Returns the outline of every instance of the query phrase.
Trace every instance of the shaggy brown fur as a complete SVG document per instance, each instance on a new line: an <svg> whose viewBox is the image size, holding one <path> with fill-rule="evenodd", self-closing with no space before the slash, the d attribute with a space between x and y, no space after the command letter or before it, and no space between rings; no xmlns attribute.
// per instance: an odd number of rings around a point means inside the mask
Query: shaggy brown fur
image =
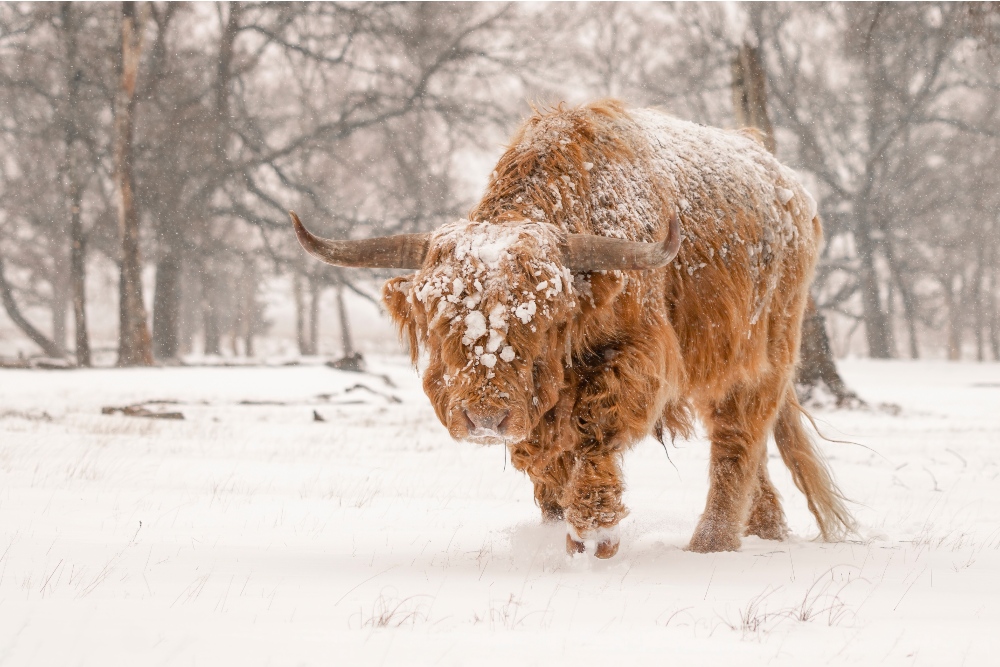
<svg viewBox="0 0 1000 667"><path fill-rule="evenodd" d="M619 546L613 529L628 512L622 502L621 453L652 432L690 436L694 415L707 425L712 442L709 497L689 547L700 552L738 549L743 534L781 540L788 534L779 498L766 473L766 441L770 432L827 539L836 539L853 525L826 467L800 423L800 411L791 384L799 347L800 325L822 233L814 202L794 177L751 137L686 123L652 110L630 110L610 99L582 107L535 114L520 128L494 171L486 193L467 221L446 226L433 238L423 267L416 275L390 280L382 293L393 319L407 336L415 363L422 349L429 355L423 384L441 420L455 438L508 443L514 465L529 474L544 518L569 523L568 551L581 551L586 540L597 541L597 556L612 556ZM570 273L561 263L559 249L567 233L595 234L644 241L663 240L673 211L679 212L684 240L675 263L655 271ZM474 437L468 414L504 418L504 433Z"/></svg>

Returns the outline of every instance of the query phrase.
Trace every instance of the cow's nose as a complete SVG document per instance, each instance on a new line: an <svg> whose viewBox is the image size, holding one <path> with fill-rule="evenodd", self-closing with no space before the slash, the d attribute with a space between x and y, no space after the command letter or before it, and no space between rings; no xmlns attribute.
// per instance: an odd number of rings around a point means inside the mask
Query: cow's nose
<svg viewBox="0 0 1000 667"><path fill-rule="evenodd" d="M480 412L473 409L465 409L465 414L470 431L474 433L484 431L502 435L506 432L509 420L510 410L505 410L488 413Z"/></svg>

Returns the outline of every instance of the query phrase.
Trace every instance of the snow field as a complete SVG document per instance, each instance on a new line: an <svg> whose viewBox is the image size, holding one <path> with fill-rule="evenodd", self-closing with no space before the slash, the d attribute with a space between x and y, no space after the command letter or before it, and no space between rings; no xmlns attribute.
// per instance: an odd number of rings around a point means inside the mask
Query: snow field
<svg viewBox="0 0 1000 667"><path fill-rule="evenodd" d="M438 422L410 366L400 357L376 359L370 374L341 373L321 366L0 372L0 665L283 665L287 664L528 665L604 662L643 664L809 664L994 665L1000 600L1000 364L846 361L841 368L850 385L871 402L896 402L903 411L817 412L819 426L828 437L861 444L822 444L863 528L861 536L841 544L815 543L816 526L775 453L770 465L795 537L784 544L748 538L739 553L703 555L683 551L705 501L708 446L702 438L664 449L649 439L625 457L630 515L622 524L621 552L611 561L565 555L563 526L540 524L527 478L512 469L504 449L452 442ZM100 415L100 407L166 399L179 403L149 406L184 413L184 422Z"/></svg>

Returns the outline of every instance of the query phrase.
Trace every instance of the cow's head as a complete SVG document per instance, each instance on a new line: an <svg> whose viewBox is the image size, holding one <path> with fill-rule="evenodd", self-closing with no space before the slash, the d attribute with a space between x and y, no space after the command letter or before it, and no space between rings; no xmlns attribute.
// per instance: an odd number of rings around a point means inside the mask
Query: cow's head
<svg viewBox="0 0 1000 667"><path fill-rule="evenodd" d="M679 223L674 216L666 241L647 243L562 232L552 224L521 220L494 223L462 221L445 225L432 234L400 235L362 241L323 240L309 233L293 213L292 217L300 243L311 254L325 262L342 266L416 269L417 273L387 281L382 296L395 323L409 340L414 362L423 350L428 356L423 383L439 418L454 438L488 444L526 439L543 414L556 405L563 378L563 361L567 353L566 327L576 304L572 276L573 271L652 269L667 264L676 255L680 240Z"/></svg>

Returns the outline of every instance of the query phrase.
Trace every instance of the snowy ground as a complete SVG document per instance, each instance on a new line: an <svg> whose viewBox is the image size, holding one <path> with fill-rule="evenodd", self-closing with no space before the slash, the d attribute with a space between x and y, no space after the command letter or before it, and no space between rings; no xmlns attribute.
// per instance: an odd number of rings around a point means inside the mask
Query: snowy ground
<svg viewBox="0 0 1000 667"><path fill-rule="evenodd" d="M772 458L772 475L783 494L795 538L786 544L747 539L740 553L702 555L684 552L706 494L707 446L699 439L665 451L654 441L642 442L626 459L630 516L623 524L622 551L611 561L565 555L562 528L540 525L528 480L512 469L503 449L452 443L433 415L414 373L401 358L375 362L374 374L358 375L311 367L61 371L0 371L0 665L346 665L721 664L996 665L1000 622L1000 364L844 362L842 370L851 385L869 400L897 403L903 412L827 412L816 415L828 436L861 444L824 444L845 492L856 501L863 536L841 545L814 542L815 526L779 460ZM179 401L160 408L184 412L184 422L101 415L101 407L154 399Z"/></svg>

